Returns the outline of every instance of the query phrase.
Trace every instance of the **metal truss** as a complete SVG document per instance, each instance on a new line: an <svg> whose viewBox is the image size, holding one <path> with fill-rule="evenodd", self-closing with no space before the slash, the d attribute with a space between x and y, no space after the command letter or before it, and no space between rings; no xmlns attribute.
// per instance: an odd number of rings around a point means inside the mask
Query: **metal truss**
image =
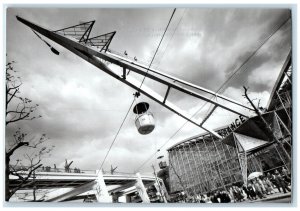
<svg viewBox="0 0 300 211"><path fill-rule="evenodd" d="M89 38L91 31L94 25L95 21L88 21L90 22L85 22L80 24L65 28L54 31L52 32L61 34L65 36L69 36L76 39L81 43L100 48L100 51L107 51L110 44L116 32L112 32Z"/></svg>
<svg viewBox="0 0 300 211"><path fill-rule="evenodd" d="M65 36L70 36L74 38L79 40L79 42L86 42L89 37L90 33L95 22L96 21L88 21L90 22L86 22L76 25L61 29L52 32L58 33L62 33Z"/></svg>
<svg viewBox="0 0 300 211"><path fill-rule="evenodd" d="M17 16L18 20L32 29L43 35L64 47L82 58L100 69L114 78L122 82L148 97L185 119L208 132L221 139L220 135L211 129L203 126L205 122L212 114L214 110L218 107L247 118L248 116L234 109L235 106L253 111L253 109L229 98L204 88L156 70L143 65L135 61L130 60L119 55L113 53L107 49L115 33L113 32L95 37L89 38L92 27L95 21L88 22L55 31L50 31L45 28ZM202 119L196 119L182 110L174 104L167 100L171 89L173 89L194 97L211 104L214 106L213 110ZM153 80L161 84L165 85L166 89L164 96L160 95L145 85L141 86L141 82L132 77L132 74L128 75L129 71ZM114 64L121 67L119 73L112 69L105 63L107 62ZM223 99L226 103L218 101ZM97 48L101 46L101 51ZM68 32L73 30L73 33Z"/></svg>

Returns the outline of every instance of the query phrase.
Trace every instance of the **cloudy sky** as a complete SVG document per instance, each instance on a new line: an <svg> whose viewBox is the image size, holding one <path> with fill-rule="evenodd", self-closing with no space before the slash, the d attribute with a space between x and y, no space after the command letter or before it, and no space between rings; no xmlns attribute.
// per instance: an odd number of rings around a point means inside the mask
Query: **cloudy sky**
<svg viewBox="0 0 300 211"><path fill-rule="evenodd" d="M117 32L109 48L119 52L127 51L130 57L136 56L140 62L150 63L174 8L145 8L133 9L115 8L111 9L67 8L9 8L7 12L6 31L7 60L13 60L17 62L14 66L23 80L22 94L40 105L37 114L41 114L42 118L32 121L19 122L6 128L6 140L9 141L13 132L20 127L34 138L45 132L50 139L48 145L56 145L50 158L43 159L44 165L63 167L65 159L75 161L71 166L83 169L98 169L132 101L134 90L121 83L54 42L48 41L60 52L59 56L53 54L45 44L35 36L29 28L18 21L15 17L17 15L47 28L55 30L73 25L83 21L96 20L91 36L107 33L113 31ZM238 9L190 8L177 8L171 23L153 64L155 68L216 92L224 82L258 47L268 36L290 16L290 11L285 9L242 8ZM138 134L134 124L134 113L130 113L104 165L104 170L110 170L110 165L118 166L118 171L133 172L168 140L168 142L161 150L161 154L165 154L165 149L186 138L204 132L202 129L188 123L175 135L176 131L185 123L183 119L143 96L138 100L149 102L156 121L156 129L147 136ZM226 86L222 93L247 105L242 96L244 85L250 88L251 97L261 99L263 106L267 104L270 93L291 46L291 22L289 21L270 38L257 53ZM192 114L203 106L203 102L173 91L170 95L170 100L190 114ZM231 123L238 116L217 109L207 125L214 128ZM157 165L157 154L139 170L143 173L151 172L151 164ZM145 84L159 92L163 90L146 79ZM207 112L207 105L199 113L199 117ZM118 68L111 64L110 68ZM19 151L18 156L25 152Z"/></svg>

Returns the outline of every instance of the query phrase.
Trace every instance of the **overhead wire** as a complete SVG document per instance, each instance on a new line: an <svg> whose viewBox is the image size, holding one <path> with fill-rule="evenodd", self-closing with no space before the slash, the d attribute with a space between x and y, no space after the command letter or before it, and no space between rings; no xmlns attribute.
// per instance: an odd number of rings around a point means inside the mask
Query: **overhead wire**
<svg viewBox="0 0 300 211"><path fill-rule="evenodd" d="M169 26L176 11L176 9L175 7L170 18L166 27L159 43L154 54L145 75L144 76L144 77L139 88L139 92L142 86L149 71L150 67L151 67L154 60L159 49L162 42L167 31Z"/></svg>
<svg viewBox="0 0 300 211"><path fill-rule="evenodd" d="M274 30L272 32L268 37L261 42L254 52L252 52L244 62L228 77L224 83L220 86L216 92L216 93L220 92L225 85L234 77L251 58L253 58L266 42L290 20L291 17L290 16L286 19ZM159 150L163 148L174 136L178 134L178 132L190 121L186 120L186 122L177 130L175 132L159 149ZM145 162L143 162L136 171L138 171L147 163L151 160L156 153L155 151ZM206 102L190 117L190 119L192 118L200 112L208 102ZM210 99L214 98L216 96L212 96Z"/></svg>
<svg viewBox="0 0 300 211"><path fill-rule="evenodd" d="M258 48L257 50L252 53L246 61L249 61L251 57L253 57L256 53L264 44L268 40L290 19L290 17L285 21L269 36L267 38ZM219 88L216 93L218 93L225 85L228 81L232 79L233 77L247 62L243 62L241 66L235 71L233 73ZM189 122L187 121L178 129L177 129L175 133L159 148L159 150L165 146L172 138L176 136L181 129ZM155 154L156 156L156 154L158 150L156 150L155 153L151 154L151 156L144 162L139 167L136 171L139 171L145 164L150 161ZM120 131L133 104L135 100L136 99L134 99L123 121L117 133L118 135ZM105 157L107 157L117 137L117 135L116 135L111 145L110 146L109 150ZM191 118L195 115L201 110L203 109L203 107L208 103L206 102L201 108L197 110ZM55 191L55 190L51 191L49 191L45 194ZM102 167L104 163L104 160L101 165ZM173 15L174 11L172 14Z"/></svg>
<svg viewBox="0 0 300 211"><path fill-rule="evenodd" d="M234 75L251 59L264 44L268 40L291 18L289 17L286 21L278 27L276 31L275 31L260 45L256 51L252 53L246 61L242 63L242 65L225 81L217 91L216 93L218 93L226 83L233 78ZM123 125L135 100L136 99L134 99L122 122L121 126L120 126L118 131L111 145L110 146L109 150L106 155L105 158L107 157ZM166 145L184 126L189 122L187 121L168 139L160 148L160 149ZM157 152L157 149L155 153L151 155L150 159L146 160L138 169L138 170L144 166ZM200 109L195 112L195 113L191 118L199 112L207 103L207 101ZM149 67L149 69L151 65L158 50L158 47L157 50L153 58ZM101 169L104 163L105 159L101 164ZM176 9L174 9L174 10L171 17L173 17L174 13ZM140 89L144 81L145 77L144 78L140 87ZM170 22L171 21L169 21L168 26Z"/></svg>
<svg viewBox="0 0 300 211"><path fill-rule="evenodd" d="M154 60L158 51L163 40L170 24L174 15L176 11L176 8L174 8L170 18L166 27L162 36L158 45L154 54L154 56L153 56L148 68L147 69L146 74L144 76L139 88L138 92L140 91L143 84L146 78L150 68L151 67ZM157 152L156 149L154 154L155 156ZM174 36L174 33L173 34Z"/></svg>
<svg viewBox="0 0 300 211"><path fill-rule="evenodd" d="M105 162L108 155L111 150L111 149L115 142L125 122L129 113L130 112L133 105L135 101L135 96L130 106L129 107L129 108L117 132L109 148L101 164L99 170L101 170Z"/></svg>
<svg viewBox="0 0 300 211"><path fill-rule="evenodd" d="M128 110L117 132L106 154L100 166L99 170L101 170L105 162L107 157L113 146L124 124L131 109L133 104L134 104L136 97L136 95L130 105ZM171 17L169 21L165 31L161 39L154 55L148 69L146 74L148 73L149 68L150 68L158 50L163 39L171 21L176 10L176 8L175 8L172 13ZM139 88L140 90L143 83L144 81L146 77L147 76L145 75L143 80ZM98 170L97 175L101 172L99 171ZM49 191L48 193L55 191L54 189L53 191ZM66 186L68 185L64 185L62 188Z"/></svg>
<svg viewBox="0 0 300 211"><path fill-rule="evenodd" d="M151 61L147 70L146 74L145 74L143 79L138 90L138 93L134 94L135 97L134 98L123 120L112 142L101 164L99 169L101 170L112 147L115 142L122 127L135 101L135 100L139 95L139 93L147 75L150 68L153 62L158 51L166 33L171 22L173 17L176 10L176 8L175 7L170 18L167 25L166 29L165 29L161 39L157 47L153 57Z"/></svg>
<svg viewBox="0 0 300 211"><path fill-rule="evenodd" d="M178 28L186 12L186 9L184 9L184 11L174 30L172 34L170 40L169 38L169 42L168 42L166 47L163 52L157 65L156 64L156 68L160 65L161 61L162 61L166 51L168 48L170 44L173 39L174 35Z"/></svg>
<svg viewBox="0 0 300 211"><path fill-rule="evenodd" d="M57 50L52 46L44 39L36 32L32 29L33 33L41 40L47 45L54 54L59 55L59 51Z"/></svg>
<svg viewBox="0 0 300 211"><path fill-rule="evenodd" d="M216 92L216 93L220 92L231 79L242 69L250 59L256 55L257 53L268 40L282 27L290 20L290 15L286 20L277 27L276 28L268 37L261 42L261 43L252 54L250 54L246 60L228 77L224 83L220 86Z"/></svg>
<svg viewBox="0 0 300 211"><path fill-rule="evenodd" d="M113 146L117 138L119 133L120 133L121 129L124 124L131 109L133 104L134 104L135 100L137 96L135 94L135 96L124 118L113 140L102 162L100 166L99 170L101 170L105 162L107 157ZM142 86L148 72L153 62L158 51L162 41L165 35L171 21L173 17L176 10L176 7L173 11L166 28L159 43L159 44L153 57L147 71L139 88L139 90L140 90ZM55 191L54 189L53 191L46 192L49 193ZM97 174L98 175L100 171L98 171ZM62 188L66 186L68 185L64 185Z"/></svg>

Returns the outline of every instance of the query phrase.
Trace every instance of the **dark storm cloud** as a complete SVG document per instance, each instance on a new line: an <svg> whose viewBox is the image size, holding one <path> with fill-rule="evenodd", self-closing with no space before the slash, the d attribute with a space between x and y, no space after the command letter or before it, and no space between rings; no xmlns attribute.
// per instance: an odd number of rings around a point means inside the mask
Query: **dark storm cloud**
<svg viewBox="0 0 300 211"><path fill-rule="evenodd" d="M269 40L266 44L247 64L243 66L235 77L230 84L231 87L241 88L243 85L251 87L253 91L257 92L262 91L266 91L270 92L277 77L273 77L272 73L278 74L281 67L287 55L288 50L291 48L291 40L290 21L278 33L274 35L274 38ZM247 56L253 52L246 52L245 54L240 56L237 60L239 65L243 62ZM256 76L250 79L249 77L255 74Z"/></svg>
<svg viewBox="0 0 300 211"><path fill-rule="evenodd" d="M212 10L203 10L199 13L196 9L188 13L188 20L195 20L190 22L184 22L184 26L196 29L202 32L198 39L180 37L170 50L170 55L177 58L168 57L165 61L169 65L165 67L175 71L182 72L183 78L196 84L215 91L220 87L227 77L229 77L236 68L244 62L264 39L290 15L290 10L266 9L259 10L255 9L217 9ZM229 85L241 88L249 75L253 73L256 69L266 63L272 66L274 62L282 61L282 54L288 50L282 46L286 46L291 42L290 37L290 25L286 24L286 33L281 37L277 37L269 47L264 49L260 54L260 58L254 58L246 65L247 69L244 74L239 74ZM255 92L261 88L265 89L272 87L272 80L267 79L273 75L268 75L265 79L268 83L264 82L251 84L256 87ZM183 43L194 41L190 46L191 51L181 51ZM171 63L169 58L174 59ZM175 56L180 54L180 58ZM258 73L257 78L261 77ZM197 45L196 49L193 45ZM173 64L173 68L169 68Z"/></svg>

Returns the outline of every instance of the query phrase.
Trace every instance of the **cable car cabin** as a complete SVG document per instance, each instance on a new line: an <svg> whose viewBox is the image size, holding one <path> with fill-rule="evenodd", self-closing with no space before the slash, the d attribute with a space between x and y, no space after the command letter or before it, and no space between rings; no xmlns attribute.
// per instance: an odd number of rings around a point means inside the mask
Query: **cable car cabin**
<svg viewBox="0 0 300 211"><path fill-rule="evenodd" d="M155 126L154 118L152 113L148 111L149 107L149 104L145 102L140 102L142 103L138 103L133 109L133 111L136 115L135 120L135 124L137 128L139 133L145 135L150 133L154 130Z"/></svg>

